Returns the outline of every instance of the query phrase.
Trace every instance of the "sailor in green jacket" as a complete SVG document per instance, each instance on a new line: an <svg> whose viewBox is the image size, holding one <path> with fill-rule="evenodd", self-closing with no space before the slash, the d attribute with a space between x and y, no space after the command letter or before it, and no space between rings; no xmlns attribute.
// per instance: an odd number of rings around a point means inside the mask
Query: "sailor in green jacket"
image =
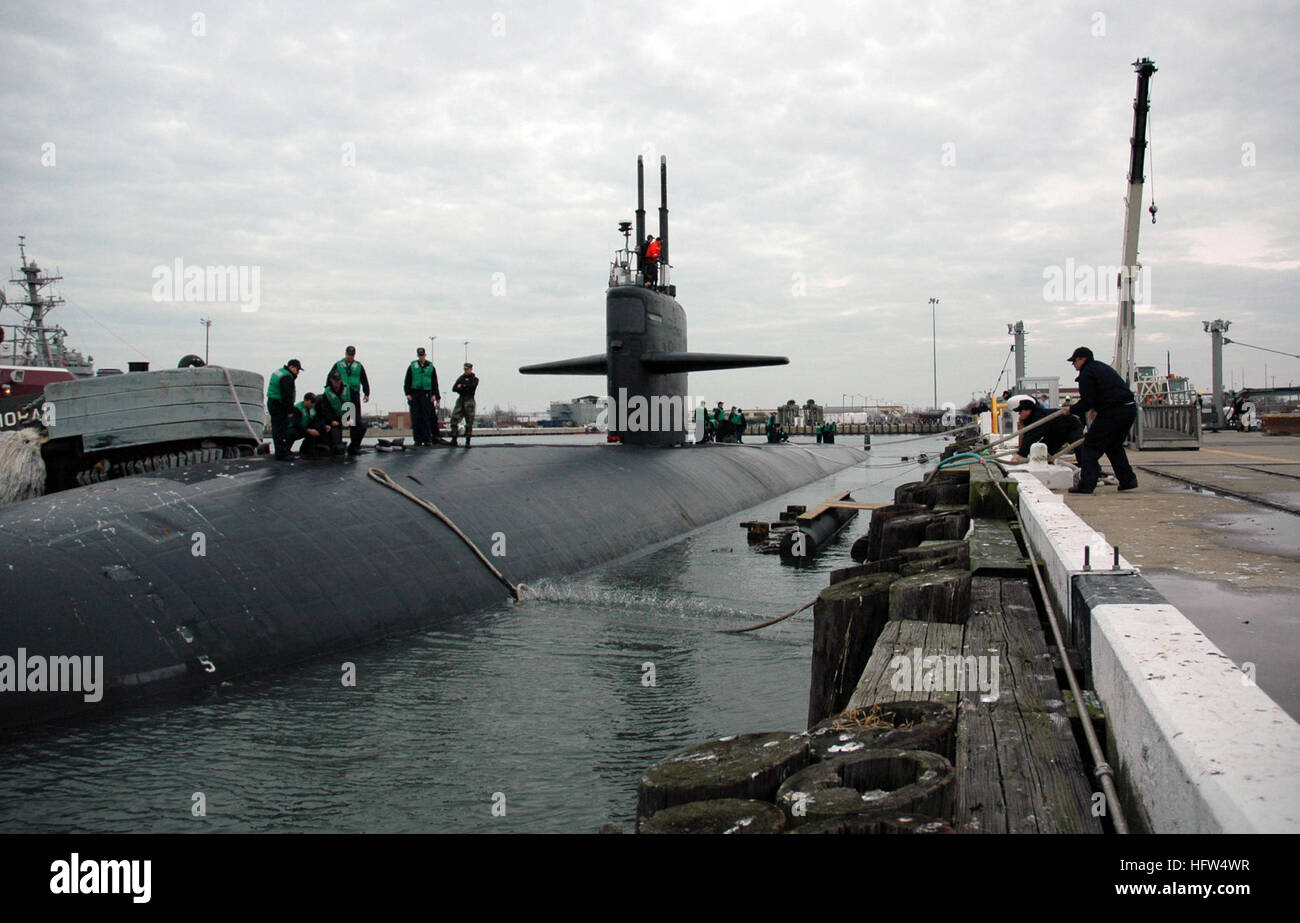
<svg viewBox="0 0 1300 923"><path fill-rule="evenodd" d="M318 424L315 407L316 397L313 393L309 392L304 395L303 400L294 405L290 430L290 445L299 438L303 439L300 454L305 457L313 455L317 447L317 440L321 438L322 432Z"/></svg>
<svg viewBox="0 0 1300 923"><path fill-rule="evenodd" d="M318 397L314 409L316 415L317 429L321 430L323 444L328 446L332 454L343 454L342 433L345 426L351 426L354 447L359 443L358 428L364 433L364 427L359 427L355 422L355 409L347 389L342 383L341 374L335 369L330 372L326 388ZM353 454L358 454L359 448L348 450Z"/></svg>
<svg viewBox="0 0 1300 923"><path fill-rule="evenodd" d="M364 394L363 402L369 402L370 396L370 384L364 368L361 363L355 360L356 348L350 345L345 349L345 357L337 361L334 366L340 373L344 384L348 389L354 400ZM356 407L358 419L362 416L360 404Z"/></svg>
<svg viewBox="0 0 1300 923"><path fill-rule="evenodd" d="M284 366L272 373L268 381L267 400L267 408L271 421L275 460L290 460L292 442L298 436L291 436L291 424L295 393L295 381L301 370L301 363L296 359L291 359Z"/></svg>
<svg viewBox="0 0 1300 923"><path fill-rule="evenodd" d="M746 421L743 412L737 407L732 407L731 420L737 443L743 443L743 436L746 426Z"/></svg>
<svg viewBox="0 0 1300 923"><path fill-rule="evenodd" d="M438 405L441 399L436 370L431 362L427 360L424 348L419 346L416 359L408 367L404 382L404 391L410 407L414 444L418 446L430 446L436 442L441 443L438 433Z"/></svg>
<svg viewBox="0 0 1300 923"><path fill-rule="evenodd" d="M731 427L729 417L720 400L713 413L716 441L722 443L730 441L730 433Z"/></svg>

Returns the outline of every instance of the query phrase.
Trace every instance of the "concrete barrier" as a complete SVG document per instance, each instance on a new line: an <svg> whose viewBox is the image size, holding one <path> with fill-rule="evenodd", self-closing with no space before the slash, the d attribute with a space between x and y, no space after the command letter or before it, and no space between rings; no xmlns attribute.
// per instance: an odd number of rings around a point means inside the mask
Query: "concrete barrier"
<svg viewBox="0 0 1300 923"><path fill-rule="evenodd" d="M1300 752L1300 726L1121 557L1114 569L1113 546L1031 475L1012 473L1018 484L1027 545L1045 562L1045 578L1086 664L1084 681L1096 691L1107 712L1107 747L1128 809L1136 826L1160 833L1300 833L1300 785L1296 784ZM1083 570L1084 548L1090 548L1090 570Z"/></svg>

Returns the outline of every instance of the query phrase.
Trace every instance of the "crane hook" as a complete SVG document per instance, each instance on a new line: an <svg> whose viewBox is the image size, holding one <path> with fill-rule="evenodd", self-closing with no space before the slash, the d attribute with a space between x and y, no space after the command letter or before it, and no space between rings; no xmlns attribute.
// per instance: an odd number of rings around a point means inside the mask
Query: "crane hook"
<svg viewBox="0 0 1300 923"><path fill-rule="evenodd" d="M1152 224L1156 223L1157 206L1156 206L1153 201L1148 210L1151 216L1151 220Z"/></svg>

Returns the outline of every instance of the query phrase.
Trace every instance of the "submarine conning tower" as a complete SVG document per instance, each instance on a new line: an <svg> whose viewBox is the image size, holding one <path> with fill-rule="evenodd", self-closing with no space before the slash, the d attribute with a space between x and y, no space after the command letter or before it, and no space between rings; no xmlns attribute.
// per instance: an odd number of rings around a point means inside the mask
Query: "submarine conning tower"
<svg viewBox="0 0 1300 923"><path fill-rule="evenodd" d="M669 283L667 181L666 157L660 157L661 202L659 212L660 251L657 280L647 285L642 246L645 238L644 171L643 157L637 156L638 205L636 215L637 249L630 246L631 222L619 222L625 247L614 254L606 297L606 341L604 353L520 367L520 374L606 375L609 404L608 423L611 440L631 445L670 446L686 443L694 412L688 392L688 372L789 364L787 357L688 352L686 313L676 299L676 286Z"/></svg>

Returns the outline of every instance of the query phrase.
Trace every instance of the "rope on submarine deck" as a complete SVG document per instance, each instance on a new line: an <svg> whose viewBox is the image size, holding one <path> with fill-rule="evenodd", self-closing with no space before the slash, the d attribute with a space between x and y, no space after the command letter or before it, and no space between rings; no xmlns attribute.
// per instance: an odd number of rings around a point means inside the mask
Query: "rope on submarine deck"
<svg viewBox="0 0 1300 923"><path fill-rule="evenodd" d="M403 495L435 516L446 525L468 546L491 573L508 589L515 600L521 600L521 591L528 588L523 584L514 585L502 574L463 531L445 514L432 503L415 495L394 481L381 469L372 467L368 471L369 476L381 484Z"/></svg>

